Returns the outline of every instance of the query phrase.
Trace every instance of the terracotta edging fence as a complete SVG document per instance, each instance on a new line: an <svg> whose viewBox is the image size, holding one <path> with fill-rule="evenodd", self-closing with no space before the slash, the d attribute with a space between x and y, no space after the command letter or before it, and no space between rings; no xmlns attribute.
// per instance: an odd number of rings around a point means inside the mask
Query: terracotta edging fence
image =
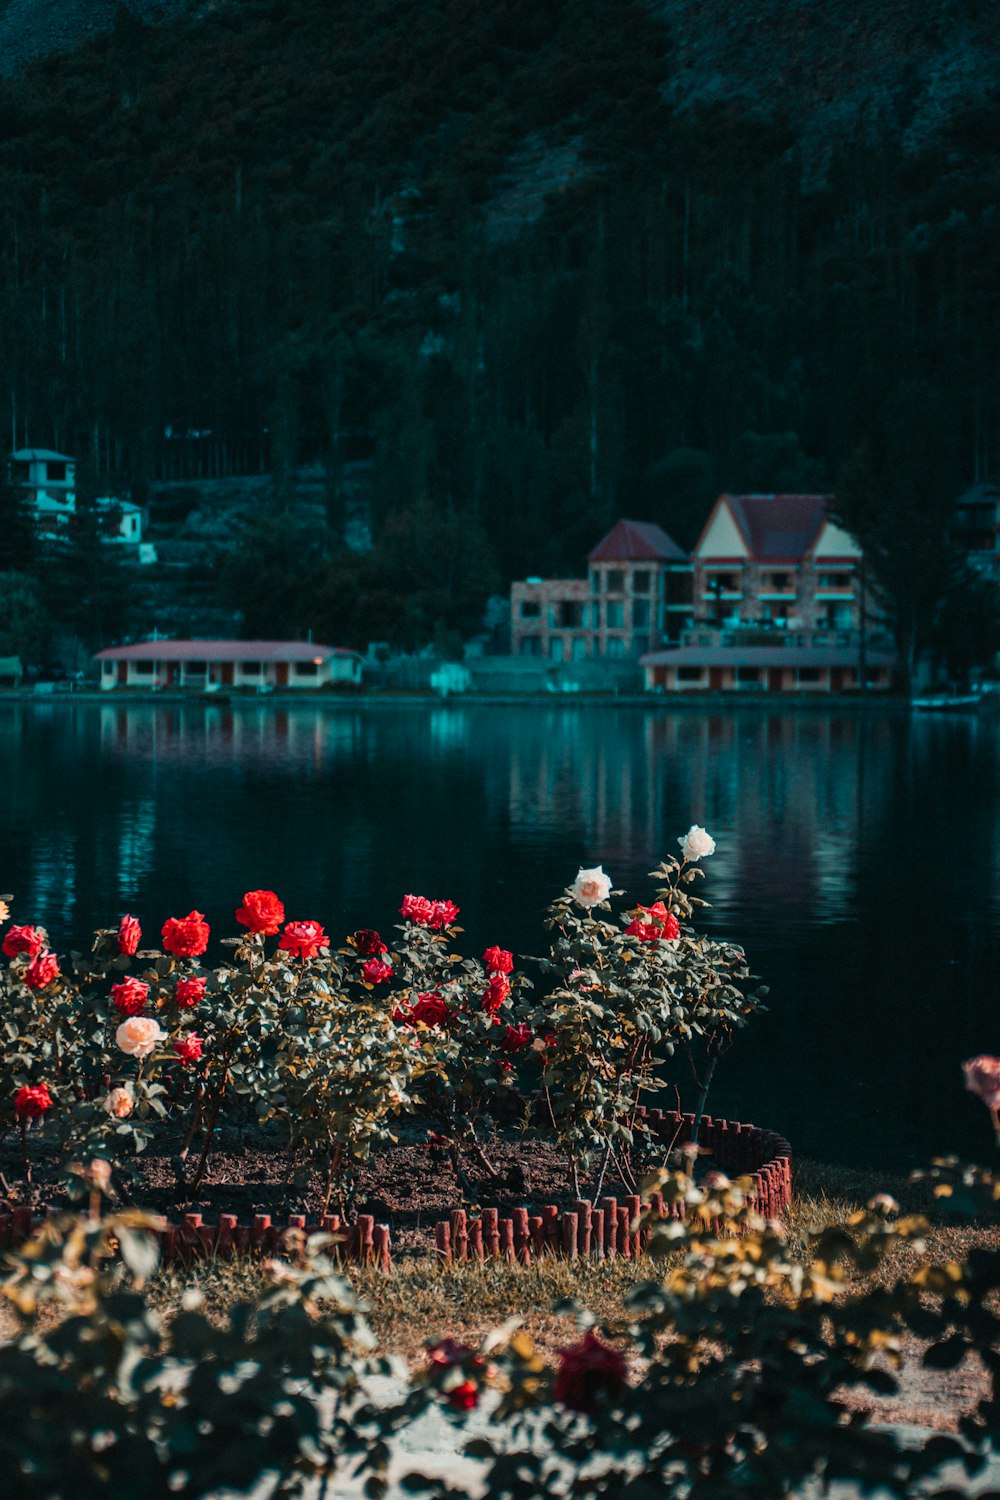
<svg viewBox="0 0 1000 1500"><path fill-rule="evenodd" d="M483 1208L478 1218L471 1218L465 1209L457 1208L435 1226L435 1245L438 1258L445 1264L498 1257L529 1265L533 1256L552 1255L576 1258L639 1257L649 1237L649 1230L636 1231L633 1227L642 1207L639 1195L630 1195L622 1202L607 1196L597 1204L579 1199L568 1212L548 1204L533 1216L527 1208L514 1209L509 1217L500 1217L498 1208ZM719 1168L736 1176L752 1176L755 1210L768 1220L782 1217L790 1205L792 1193L791 1148L786 1140L774 1132L746 1124L704 1117L699 1128L699 1145L709 1151ZM641 1109L638 1113L667 1150L691 1141L695 1116L671 1111ZM658 1215L669 1216L661 1194L653 1193L649 1205ZM674 1217L683 1217L683 1205L674 1206Z"/></svg>
<svg viewBox="0 0 1000 1500"><path fill-rule="evenodd" d="M391 1271L391 1245L388 1225L377 1224L371 1215L359 1215L355 1223L349 1224L336 1214L324 1215L318 1223L308 1223L305 1215L291 1215L285 1227L274 1225L269 1215L257 1213L249 1225L240 1224L235 1214L220 1214L216 1224L204 1223L201 1213L186 1213L179 1224L164 1220L156 1232L163 1262L258 1252L281 1254L292 1248L303 1237L322 1231L343 1237L334 1248L335 1256L344 1260L376 1267L385 1273ZM0 1249L21 1243L58 1213L52 1211L38 1218L28 1207L17 1207L0 1214Z"/></svg>
<svg viewBox="0 0 1000 1500"><path fill-rule="evenodd" d="M477 1219L458 1207L435 1226L435 1247L439 1260L446 1264L497 1257L526 1264L539 1255L604 1258L615 1256L634 1258L641 1253L650 1231L633 1229L642 1206L638 1194L621 1201L607 1196L596 1205L579 1199L569 1212L548 1204L533 1215L523 1206L502 1217L498 1208L484 1208ZM308 1223L305 1215L291 1215L283 1228L273 1224L270 1215L256 1214L249 1225L240 1224L235 1214L220 1214L215 1224L205 1223L200 1213L187 1213L179 1224L164 1220L156 1232L164 1262L257 1252L281 1254L293 1248L304 1236L323 1231L342 1237L333 1250L339 1259L377 1268L387 1275L392 1268L390 1228L366 1214L349 1223L336 1214L325 1214L318 1222ZM766 1219L780 1218L789 1208L792 1194L791 1147L779 1134L753 1126L704 1116L699 1131L699 1144L710 1152L718 1167L736 1176L752 1176L757 1211ZM691 1140L695 1116L654 1109L637 1111L666 1151ZM34 1215L28 1206L0 1210L0 1249L20 1244L57 1213ZM654 1213L666 1214L662 1196L654 1192L650 1200ZM673 1212L682 1217L681 1204Z"/></svg>

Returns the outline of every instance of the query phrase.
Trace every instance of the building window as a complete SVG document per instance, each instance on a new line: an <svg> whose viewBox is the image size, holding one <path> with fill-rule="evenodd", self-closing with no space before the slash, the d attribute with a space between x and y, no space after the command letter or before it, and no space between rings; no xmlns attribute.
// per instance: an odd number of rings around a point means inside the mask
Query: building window
<svg viewBox="0 0 1000 1500"><path fill-rule="evenodd" d="M189 661L184 664L185 676L204 676L207 671L207 661Z"/></svg>
<svg viewBox="0 0 1000 1500"><path fill-rule="evenodd" d="M314 677L318 675L319 668L317 663L313 662L298 662L295 666L296 675Z"/></svg>
<svg viewBox="0 0 1000 1500"><path fill-rule="evenodd" d="M820 683L822 675L822 669L815 667L800 667L797 672L797 682L803 685Z"/></svg>
<svg viewBox="0 0 1000 1500"><path fill-rule="evenodd" d="M770 581L771 590L778 592L784 592L790 589L789 574L781 572L771 574Z"/></svg>
<svg viewBox="0 0 1000 1500"><path fill-rule="evenodd" d="M115 665L112 661L106 660L102 663L102 671L105 676L113 675Z"/></svg>
<svg viewBox="0 0 1000 1500"><path fill-rule="evenodd" d="M625 641L619 637L612 637L607 640L606 647L606 656L610 659L621 659L626 656Z"/></svg>
<svg viewBox="0 0 1000 1500"><path fill-rule="evenodd" d="M67 466L65 462L53 461L47 461L47 479L52 482L65 482L67 477Z"/></svg>
<svg viewBox="0 0 1000 1500"><path fill-rule="evenodd" d="M240 669L243 676L260 676L261 664L257 661L245 661L240 663Z"/></svg>
<svg viewBox="0 0 1000 1500"><path fill-rule="evenodd" d="M633 591L637 593L648 593L650 589L651 576L649 570L635 570L632 576L632 583Z"/></svg>
<svg viewBox="0 0 1000 1500"><path fill-rule="evenodd" d="M595 600L591 605L590 623L592 629L596 630L600 629L601 623L601 606L599 602Z"/></svg>
<svg viewBox="0 0 1000 1500"><path fill-rule="evenodd" d="M641 656L647 653L650 648L650 637L646 634L636 634L633 639L633 651L635 655Z"/></svg>
<svg viewBox="0 0 1000 1500"><path fill-rule="evenodd" d="M536 619L540 618L541 612L541 605L539 600L535 600L523 599L520 604L520 616L524 619Z"/></svg>
<svg viewBox="0 0 1000 1500"><path fill-rule="evenodd" d="M624 627L624 603L620 601L609 601L606 606L606 624L609 629L620 628Z"/></svg>
<svg viewBox="0 0 1000 1500"><path fill-rule="evenodd" d="M564 658L563 638L560 636L551 636L549 640L549 656L552 661L561 662Z"/></svg>
<svg viewBox="0 0 1000 1500"><path fill-rule="evenodd" d="M564 629L580 629L584 623L584 606L582 602L574 600L559 600L552 603L550 607L550 623L552 627Z"/></svg>
<svg viewBox="0 0 1000 1500"><path fill-rule="evenodd" d="M527 637L522 637L520 643L520 654L527 656L541 656L542 652L542 639L538 636L529 636Z"/></svg>
<svg viewBox="0 0 1000 1500"><path fill-rule="evenodd" d="M736 681L739 683L759 683L761 679L761 669L758 667L743 666L736 669Z"/></svg>
<svg viewBox="0 0 1000 1500"><path fill-rule="evenodd" d="M839 573L820 574L818 581L818 587L822 589L843 591L850 588L852 581L850 575Z"/></svg>
<svg viewBox="0 0 1000 1500"><path fill-rule="evenodd" d="M606 591L609 593L623 593L625 586L625 576L622 570L615 569L607 571L606 580Z"/></svg>
<svg viewBox="0 0 1000 1500"><path fill-rule="evenodd" d="M703 679L703 668L696 666L678 666L676 669L676 678L678 682L701 682Z"/></svg>
<svg viewBox="0 0 1000 1500"><path fill-rule="evenodd" d="M134 672L139 675L148 675L154 673L156 663L149 661L133 661L131 665Z"/></svg>
<svg viewBox="0 0 1000 1500"><path fill-rule="evenodd" d="M647 628L650 621L650 606L648 600L634 600L632 607L632 623L634 628Z"/></svg>
<svg viewBox="0 0 1000 1500"><path fill-rule="evenodd" d="M590 573L590 585L592 594L598 594L601 590L601 576L599 570L593 569Z"/></svg>
<svg viewBox="0 0 1000 1500"><path fill-rule="evenodd" d="M588 652L587 648L588 644L586 638L582 636L578 636L573 639L572 648L572 652L573 660L578 661L586 659Z"/></svg>

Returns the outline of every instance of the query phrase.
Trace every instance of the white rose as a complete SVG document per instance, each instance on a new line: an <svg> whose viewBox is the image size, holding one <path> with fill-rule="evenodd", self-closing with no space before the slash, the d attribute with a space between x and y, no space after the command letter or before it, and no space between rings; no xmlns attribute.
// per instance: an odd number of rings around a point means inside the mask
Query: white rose
<svg viewBox="0 0 1000 1500"><path fill-rule="evenodd" d="M588 909L607 899L611 890L611 879L603 871L602 866L589 869L580 868L577 876L569 892L578 903Z"/></svg>
<svg viewBox="0 0 1000 1500"><path fill-rule="evenodd" d="M116 1030L116 1043L122 1051L137 1058L142 1059L149 1055L159 1042L166 1040L167 1035L155 1020L149 1017L135 1016L127 1019Z"/></svg>
<svg viewBox="0 0 1000 1500"><path fill-rule="evenodd" d="M707 833L705 829L697 825L692 825L688 832L678 840L684 859L688 861L697 861L714 853L716 848L715 840Z"/></svg>
<svg viewBox="0 0 1000 1500"><path fill-rule="evenodd" d="M125 1118L132 1113L134 1101L131 1091L126 1087L119 1086L111 1090L103 1101L103 1108L111 1115L117 1118Z"/></svg>

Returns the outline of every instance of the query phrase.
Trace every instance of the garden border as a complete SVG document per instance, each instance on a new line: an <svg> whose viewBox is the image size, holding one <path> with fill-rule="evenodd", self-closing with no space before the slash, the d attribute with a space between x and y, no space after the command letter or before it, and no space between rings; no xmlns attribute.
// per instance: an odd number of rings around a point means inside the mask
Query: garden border
<svg viewBox="0 0 1000 1500"><path fill-rule="evenodd" d="M521 1206L502 1219L497 1208L482 1208L479 1218L470 1218L466 1209L456 1208L435 1226L435 1250L444 1264L498 1257L526 1264L541 1254L578 1258L637 1258L649 1240L650 1228L633 1229L641 1210L641 1196L633 1193L621 1203L614 1197L602 1198L596 1208L590 1200L579 1199L570 1211L560 1211L557 1205L544 1205L536 1216ZM779 1219L788 1211L792 1197L792 1161L790 1144L776 1132L745 1123L716 1119L706 1115L700 1120L699 1145L709 1150L722 1169L751 1177L754 1208L766 1219ZM694 1114L641 1107L636 1113L669 1150L691 1141L695 1122ZM683 1203L668 1211L660 1193L650 1195L650 1207L661 1216L684 1217Z"/></svg>

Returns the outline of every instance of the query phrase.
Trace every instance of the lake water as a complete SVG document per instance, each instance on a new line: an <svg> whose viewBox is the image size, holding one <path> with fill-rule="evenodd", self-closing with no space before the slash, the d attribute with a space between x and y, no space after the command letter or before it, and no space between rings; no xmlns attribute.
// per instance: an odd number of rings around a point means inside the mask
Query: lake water
<svg viewBox="0 0 1000 1500"><path fill-rule="evenodd" d="M405 891L456 900L472 955L494 942L526 954L543 952L542 908L586 865L602 863L632 902L651 898L647 873L693 821L705 825L719 842L700 890L713 904L704 925L744 945L756 973L771 986L768 1013L720 1065L709 1109L778 1128L803 1152L841 1162L910 1165L946 1149L988 1159L991 1138L984 1110L961 1086L960 1060L980 1051L1000 1051L997 988L1000 954L1000 731L993 722L898 713L559 704L534 706L367 706L0 704L0 890L16 892L15 919L45 924L57 949L87 943L91 930L130 909L154 935L166 916L204 909L219 936L233 932L232 912L246 889L269 886L281 893L290 917L316 917L337 937L361 925L390 928Z"/></svg>

